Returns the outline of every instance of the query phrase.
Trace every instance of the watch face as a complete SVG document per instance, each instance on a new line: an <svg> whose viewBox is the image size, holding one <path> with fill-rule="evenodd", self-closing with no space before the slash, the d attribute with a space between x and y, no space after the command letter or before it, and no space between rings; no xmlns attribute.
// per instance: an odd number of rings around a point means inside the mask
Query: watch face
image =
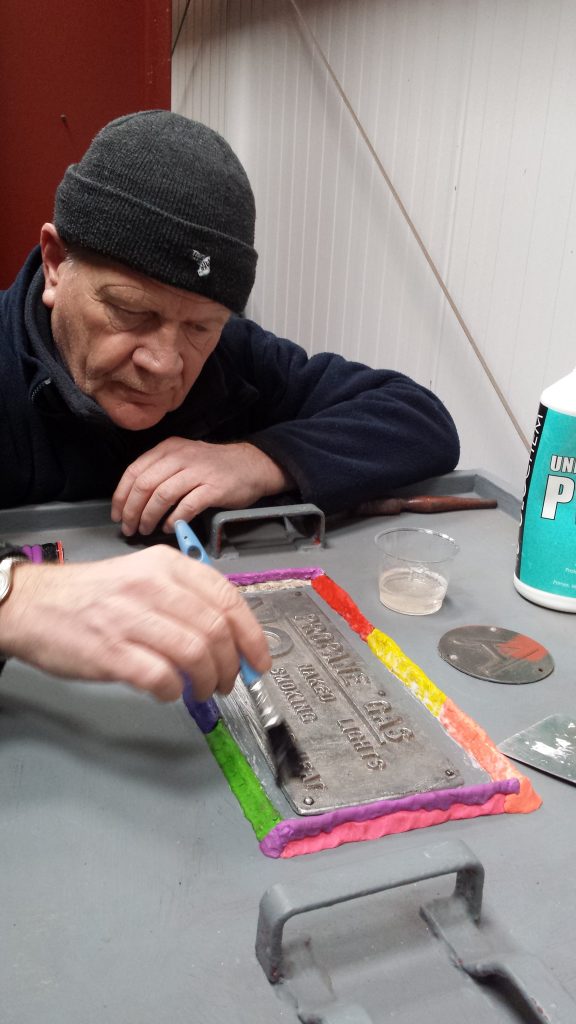
<svg viewBox="0 0 576 1024"><path fill-rule="evenodd" d="M10 584L11 580L10 575L10 567L4 568L0 565L0 602L6 597L10 589Z"/></svg>

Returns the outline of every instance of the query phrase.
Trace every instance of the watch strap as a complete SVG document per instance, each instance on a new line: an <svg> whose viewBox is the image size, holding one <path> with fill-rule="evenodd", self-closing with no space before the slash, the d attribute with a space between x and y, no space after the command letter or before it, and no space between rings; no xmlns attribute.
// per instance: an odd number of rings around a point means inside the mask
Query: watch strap
<svg viewBox="0 0 576 1024"><path fill-rule="evenodd" d="M0 562L5 558L12 557L27 558L26 552L21 547L8 543L0 542Z"/></svg>
<svg viewBox="0 0 576 1024"><path fill-rule="evenodd" d="M28 557L21 547L11 544L0 542L0 563L6 559L13 558L22 561L28 560ZM0 673L2 670L7 657L0 651Z"/></svg>

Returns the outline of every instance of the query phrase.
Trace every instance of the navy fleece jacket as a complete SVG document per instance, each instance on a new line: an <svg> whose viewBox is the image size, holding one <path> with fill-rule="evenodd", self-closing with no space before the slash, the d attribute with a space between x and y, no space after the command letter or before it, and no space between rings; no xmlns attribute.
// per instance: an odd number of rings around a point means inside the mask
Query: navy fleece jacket
<svg viewBox="0 0 576 1024"><path fill-rule="evenodd" d="M39 250L35 248L12 287L0 295L0 507L60 500L69 501L111 496L125 468L142 453L169 436L220 442L250 441L284 467L295 480L302 500L314 502L329 514L393 492L398 487L454 469L459 455L458 438L452 419L438 397L400 373L370 368L327 352L309 358L301 347L268 333L249 320L233 317L225 328L220 341L182 405L154 427L137 433L117 427L97 404L77 388L57 352L50 330L50 314L41 301L43 283Z"/></svg>

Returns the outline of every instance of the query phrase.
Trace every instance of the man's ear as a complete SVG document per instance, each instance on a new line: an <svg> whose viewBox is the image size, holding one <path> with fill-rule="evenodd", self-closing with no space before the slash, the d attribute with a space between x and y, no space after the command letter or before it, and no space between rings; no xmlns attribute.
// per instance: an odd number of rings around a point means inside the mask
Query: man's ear
<svg viewBox="0 0 576 1024"><path fill-rule="evenodd" d="M66 257L66 249L54 225L46 222L41 229L40 243L45 284L42 298L45 305L51 310L54 306L55 294L61 272L61 265Z"/></svg>

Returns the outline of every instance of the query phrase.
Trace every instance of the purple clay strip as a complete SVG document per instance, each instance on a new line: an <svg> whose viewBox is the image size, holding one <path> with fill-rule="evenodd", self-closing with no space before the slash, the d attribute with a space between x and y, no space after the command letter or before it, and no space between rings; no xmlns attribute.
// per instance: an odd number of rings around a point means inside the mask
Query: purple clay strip
<svg viewBox="0 0 576 1024"><path fill-rule="evenodd" d="M272 570L261 572L238 574L227 574L227 578L233 583L237 585L248 585L252 583L275 581L281 581L291 579L309 580L325 574L324 568L316 567L308 567L304 568L292 568Z"/></svg>
<svg viewBox="0 0 576 1024"><path fill-rule="evenodd" d="M278 857L287 843L293 840L317 835L321 832L329 833L338 825L354 821L361 822L403 811L411 812L423 810L446 810L456 803L481 805L498 793L510 794L518 792L520 788L519 779L507 779L479 785L419 794L387 801L378 801L368 804L338 809L332 812L296 819L287 819L277 825L259 844L262 852L271 857Z"/></svg>
<svg viewBox="0 0 576 1024"><path fill-rule="evenodd" d="M212 699L202 702L194 699L191 680L187 675L183 673L184 684L182 697L186 707L196 722L199 728L203 734L208 734L214 729L220 718L220 713L216 702Z"/></svg>
<svg viewBox="0 0 576 1024"><path fill-rule="evenodd" d="M30 561L37 564L43 562L43 553L41 545L24 545L22 549Z"/></svg>

